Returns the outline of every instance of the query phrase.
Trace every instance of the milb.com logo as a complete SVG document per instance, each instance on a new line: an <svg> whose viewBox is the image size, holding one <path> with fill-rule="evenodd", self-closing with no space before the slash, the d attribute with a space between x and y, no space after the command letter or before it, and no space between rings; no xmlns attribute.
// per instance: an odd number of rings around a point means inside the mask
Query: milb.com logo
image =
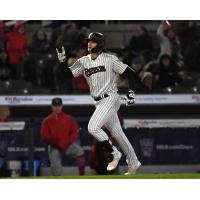
<svg viewBox="0 0 200 200"><path fill-rule="evenodd" d="M20 102L20 101L21 100L17 99L17 97L5 97L5 101L11 104L21 103Z"/></svg>

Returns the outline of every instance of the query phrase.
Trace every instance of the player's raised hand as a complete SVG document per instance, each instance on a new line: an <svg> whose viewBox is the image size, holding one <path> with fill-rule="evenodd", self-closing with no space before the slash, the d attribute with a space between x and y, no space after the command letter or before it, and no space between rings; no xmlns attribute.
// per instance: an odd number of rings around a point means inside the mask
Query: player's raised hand
<svg viewBox="0 0 200 200"><path fill-rule="evenodd" d="M57 47L56 50L59 62L65 62L66 60L66 55L65 50L63 45L61 51L61 53L58 49Z"/></svg>
<svg viewBox="0 0 200 200"><path fill-rule="evenodd" d="M163 20L162 22L165 27L168 28L172 28L172 23L171 25L170 21L166 20Z"/></svg>
<svg viewBox="0 0 200 200"><path fill-rule="evenodd" d="M133 90L129 90L126 96L125 95L126 106L133 106L135 102L135 92Z"/></svg>

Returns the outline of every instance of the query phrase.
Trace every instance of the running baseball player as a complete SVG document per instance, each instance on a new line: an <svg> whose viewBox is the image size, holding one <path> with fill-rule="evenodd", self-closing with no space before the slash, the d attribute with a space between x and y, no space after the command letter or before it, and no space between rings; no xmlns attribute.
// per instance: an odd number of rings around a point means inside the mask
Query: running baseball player
<svg viewBox="0 0 200 200"><path fill-rule="evenodd" d="M110 154L107 169L109 171L114 170L117 166L122 154L109 140L107 134L103 131L101 127L105 125L119 145L125 155L128 166L128 171L125 175L135 174L137 170L141 164L138 159L132 146L122 130L117 114L117 112L120 106L120 101L116 83L117 74L122 74L126 76L128 80L129 84L129 90L125 98L127 106L131 106L135 103L134 84L134 80L136 75L134 70L127 65L123 63L115 56L104 52L105 48L105 39L103 34L98 32L94 32L89 34L87 41L88 46L87 46L89 54L77 60L70 68L72 77L77 77L82 74L85 77L90 88L90 93L93 99L96 108L89 122L88 126L88 130L91 135L95 137ZM66 56L64 47L63 46L61 52L57 49L56 49L59 61L63 63L66 61Z"/></svg>

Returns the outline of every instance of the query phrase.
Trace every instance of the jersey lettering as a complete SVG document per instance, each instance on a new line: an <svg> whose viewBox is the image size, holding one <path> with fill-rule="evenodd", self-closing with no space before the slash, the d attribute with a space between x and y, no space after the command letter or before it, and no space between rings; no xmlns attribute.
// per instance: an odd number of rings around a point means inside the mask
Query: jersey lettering
<svg viewBox="0 0 200 200"><path fill-rule="evenodd" d="M89 68L91 69L85 68L85 74L88 78L89 77L93 74L100 72L102 72L106 71L105 66L96 66L98 67Z"/></svg>

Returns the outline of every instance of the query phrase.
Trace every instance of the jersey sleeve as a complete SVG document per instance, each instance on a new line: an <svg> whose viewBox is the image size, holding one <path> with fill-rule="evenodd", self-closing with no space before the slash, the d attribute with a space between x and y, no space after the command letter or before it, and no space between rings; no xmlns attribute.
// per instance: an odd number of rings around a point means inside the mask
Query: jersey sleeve
<svg viewBox="0 0 200 200"><path fill-rule="evenodd" d="M165 29L166 29L162 23L161 23L158 28L156 33L160 41L161 40L162 41L167 39L167 38L164 33Z"/></svg>
<svg viewBox="0 0 200 200"><path fill-rule="evenodd" d="M80 59L79 59L70 67L69 67L74 77L77 77L83 74L83 66L81 62L80 63Z"/></svg>
<svg viewBox="0 0 200 200"><path fill-rule="evenodd" d="M119 73L117 74L122 74L128 66L129 65L124 64L123 62L119 60L120 59L115 56L113 56L112 61L112 65L114 72Z"/></svg>

